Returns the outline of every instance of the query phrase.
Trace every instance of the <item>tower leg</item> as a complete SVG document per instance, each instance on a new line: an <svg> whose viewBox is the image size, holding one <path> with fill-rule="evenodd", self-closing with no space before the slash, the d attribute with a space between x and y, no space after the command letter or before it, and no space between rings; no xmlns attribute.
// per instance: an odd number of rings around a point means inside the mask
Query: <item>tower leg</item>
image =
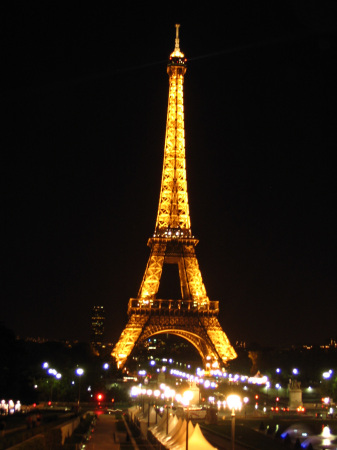
<svg viewBox="0 0 337 450"><path fill-rule="evenodd" d="M144 328L149 317L145 315L131 315L128 322L119 339L119 340L113 350L112 355L115 358L118 368L123 368L129 355L130 355Z"/></svg>

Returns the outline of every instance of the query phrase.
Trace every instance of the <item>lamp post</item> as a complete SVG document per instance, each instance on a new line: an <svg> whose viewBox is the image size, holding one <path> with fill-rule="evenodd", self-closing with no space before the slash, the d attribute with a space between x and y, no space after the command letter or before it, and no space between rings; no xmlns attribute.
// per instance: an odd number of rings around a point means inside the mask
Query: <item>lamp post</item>
<svg viewBox="0 0 337 450"><path fill-rule="evenodd" d="M148 403L148 419L147 424L148 428L150 424L150 407L151 401L150 403L150 398L152 394L152 390L150 388L148 391L147 389Z"/></svg>
<svg viewBox="0 0 337 450"><path fill-rule="evenodd" d="M47 371L48 374L52 376L56 376L57 372L55 369L51 368L50 367ZM50 392L50 405L52 402L52 397L53 385L53 381L51 381Z"/></svg>
<svg viewBox="0 0 337 450"><path fill-rule="evenodd" d="M84 373L84 370L81 368L77 368L76 371L76 373L79 378L79 384L78 401L78 409L80 405L80 389L81 381L81 377Z"/></svg>
<svg viewBox="0 0 337 450"><path fill-rule="evenodd" d="M146 393L146 389L142 389L141 391L142 397L142 411L144 415L144 396Z"/></svg>
<svg viewBox="0 0 337 450"><path fill-rule="evenodd" d="M235 450L235 411L241 409L241 405L242 405L240 396L234 394L227 396L227 404L229 408L232 411L231 416L231 432L232 446L232 450Z"/></svg>
<svg viewBox="0 0 337 450"><path fill-rule="evenodd" d="M156 400L155 405L156 418L155 422L157 425L157 416L158 402L158 398L160 394L160 390L156 389L155 391L154 389L154 395Z"/></svg>
<svg viewBox="0 0 337 450"><path fill-rule="evenodd" d="M47 373L52 376L56 378L58 380L62 378L62 376L56 369L50 368L49 369L49 364L46 362L45 362L42 367L45 369L47 369ZM54 384L54 380L51 381L50 396L50 405L52 401L52 395Z"/></svg>
<svg viewBox="0 0 337 450"><path fill-rule="evenodd" d="M188 441L189 437L188 434L189 416L189 404L193 397L193 393L190 391L188 390L184 392L183 397L183 404L186 405L187 409L186 416L186 447L185 445L186 450L188 450Z"/></svg>
<svg viewBox="0 0 337 450"><path fill-rule="evenodd" d="M244 400L245 410L244 409L245 419L246 417L246 410L247 404L249 400L249 398L248 397L244 397L243 402Z"/></svg>
<svg viewBox="0 0 337 450"><path fill-rule="evenodd" d="M169 419L170 411L169 413L170 406L168 403L166 406L166 412L167 410L166 417L166 435L168 435L169 429Z"/></svg>

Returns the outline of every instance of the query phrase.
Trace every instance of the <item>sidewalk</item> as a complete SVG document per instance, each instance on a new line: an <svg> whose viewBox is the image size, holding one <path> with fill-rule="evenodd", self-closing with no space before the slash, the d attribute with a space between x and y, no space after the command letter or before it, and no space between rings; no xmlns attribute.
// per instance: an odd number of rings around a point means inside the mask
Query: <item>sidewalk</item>
<svg viewBox="0 0 337 450"><path fill-rule="evenodd" d="M116 432L116 426L115 415L110 415L102 414L98 416L98 417L94 432L91 439L86 446L86 449L91 450L119 450L120 445L117 441L118 436Z"/></svg>

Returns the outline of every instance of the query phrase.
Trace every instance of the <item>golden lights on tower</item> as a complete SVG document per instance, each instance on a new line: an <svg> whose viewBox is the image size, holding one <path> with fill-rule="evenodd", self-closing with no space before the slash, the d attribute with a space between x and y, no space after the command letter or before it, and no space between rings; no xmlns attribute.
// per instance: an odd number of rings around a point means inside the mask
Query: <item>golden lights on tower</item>
<svg viewBox="0 0 337 450"><path fill-rule="evenodd" d="M130 299L128 309L129 321L112 353L120 368L124 366L127 358L136 344L152 335L165 332L181 336L193 344L199 352L206 366L218 367L219 363L235 358L236 354L218 321L218 301L209 301L194 250L199 241L192 236L187 186L185 146L184 105L183 88L184 78L187 68L185 55L180 51L179 30L180 25L176 25L175 49L170 56L167 68L169 79L169 91L162 176L158 209L154 235L147 241L151 251L140 288L136 299ZM178 264L182 300L160 300L156 298L158 292L164 264Z"/></svg>

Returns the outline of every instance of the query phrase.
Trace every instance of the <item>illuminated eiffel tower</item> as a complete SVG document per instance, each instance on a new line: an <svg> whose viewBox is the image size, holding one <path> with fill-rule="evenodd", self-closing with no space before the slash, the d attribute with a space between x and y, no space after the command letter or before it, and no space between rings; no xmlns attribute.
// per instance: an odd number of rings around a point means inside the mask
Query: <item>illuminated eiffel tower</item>
<svg viewBox="0 0 337 450"><path fill-rule="evenodd" d="M128 322L111 354L116 360L118 367L122 368L135 346L156 334L165 333L179 336L190 342L198 351L202 359L205 369L217 368L221 364L235 358L236 354L218 320L219 301L209 301L202 278L195 252L198 241L192 236L188 200L186 173L184 122L183 85L186 69L186 59L180 50L179 37L179 25L176 25L175 48L169 59L167 70L169 77L169 93L163 167L160 197L155 230L154 235L147 241L151 251L137 298L131 298L128 305ZM159 287L164 264L178 264L182 300L175 300L156 299Z"/></svg>

